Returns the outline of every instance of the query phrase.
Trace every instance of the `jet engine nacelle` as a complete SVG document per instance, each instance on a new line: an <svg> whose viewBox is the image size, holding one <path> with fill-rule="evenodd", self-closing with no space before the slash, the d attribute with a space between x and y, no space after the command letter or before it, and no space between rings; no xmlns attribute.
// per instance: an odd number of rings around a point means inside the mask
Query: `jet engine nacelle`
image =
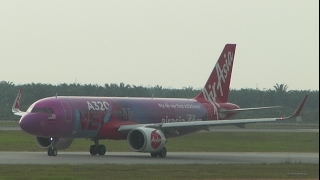
<svg viewBox="0 0 320 180"><path fill-rule="evenodd" d="M53 139L46 137L36 137L36 141L39 147L46 149L51 148L52 146L56 149L65 149L69 147L74 139L70 138L53 138Z"/></svg>
<svg viewBox="0 0 320 180"><path fill-rule="evenodd" d="M129 132L127 138L128 144L129 142L129 146L133 151L140 152L159 152L164 146L166 142L166 140L165 136L161 130L159 130L151 128L140 127L135 129L134 129Z"/></svg>

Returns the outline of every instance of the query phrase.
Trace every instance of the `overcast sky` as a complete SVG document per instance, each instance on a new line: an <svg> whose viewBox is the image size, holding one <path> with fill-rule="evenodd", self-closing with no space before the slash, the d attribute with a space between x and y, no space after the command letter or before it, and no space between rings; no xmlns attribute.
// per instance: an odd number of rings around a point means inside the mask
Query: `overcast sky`
<svg viewBox="0 0 320 180"><path fill-rule="evenodd" d="M33 0L0 0L0 81L8 81L17 85L31 83L43 83L56 85L62 83L96 84L101 85L121 82L132 85L153 86L158 85L170 88L180 88L187 87L202 88L213 68L226 42L237 44L230 88L235 89L247 88L272 89L275 84L287 84L289 90L319 90L319 0L211 0L207 1L195 0L100 0L89 1L79 0L56 1Z"/></svg>

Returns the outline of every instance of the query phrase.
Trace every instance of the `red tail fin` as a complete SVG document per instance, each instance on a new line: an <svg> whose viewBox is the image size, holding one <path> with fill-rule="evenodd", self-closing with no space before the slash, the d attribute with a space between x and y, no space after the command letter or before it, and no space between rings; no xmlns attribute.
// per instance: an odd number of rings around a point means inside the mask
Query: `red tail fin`
<svg viewBox="0 0 320 180"><path fill-rule="evenodd" d="M226 44L213 70L203 89L195 98L196 99L201 101L202 100L206 100L212 102L228 102L229 88L231 76L236 46L236 44Z"/></svg>
<svg viewBox="0 0 320 180"><path fill-rule="evenodd" d="M21 99L22 89L19 89L19 90L13 105L12 108L12 112L15 112L13 113L20 111L20 103Z"/></svg>

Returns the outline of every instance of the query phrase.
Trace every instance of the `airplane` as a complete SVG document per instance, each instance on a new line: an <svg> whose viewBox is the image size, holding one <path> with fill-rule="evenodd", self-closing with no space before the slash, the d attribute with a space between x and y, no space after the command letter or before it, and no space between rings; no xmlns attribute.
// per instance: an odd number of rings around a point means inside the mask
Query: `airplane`
<svg viewBox="0 0 320 180"><path fill-rule="evenodd" d="M299 116L308 96L307 94L296 110L291 116L285 117L246 119L229 119L239 112L250 110L256 110L274 108L279 106L248 108L240 108L238 105L228 102L229 89L235 53L236 44L226 44L205 85L198 95L191 99L171 98L106 97L64 96L56 96L44 98L35 102L25 111L21 111L20 108L22 89L19 90L12 108L12 112L16 115L21 117L19 123L22 130L35 136L36 142L41 148L47 149L48 156L57 156L58 150L68 148L72 143L75 138L83 138L92 140L94 144L90 146L90 155L105 155L106 151L105 145L100 144L99 141L107 139L112 140L127 140L129 146L132 151L148 153L153 157L166 157L167 151L165 145L168 139L182 136L204 130L210 130L210 126L233 125L241 127L249 123L274 122Z"/></svg>

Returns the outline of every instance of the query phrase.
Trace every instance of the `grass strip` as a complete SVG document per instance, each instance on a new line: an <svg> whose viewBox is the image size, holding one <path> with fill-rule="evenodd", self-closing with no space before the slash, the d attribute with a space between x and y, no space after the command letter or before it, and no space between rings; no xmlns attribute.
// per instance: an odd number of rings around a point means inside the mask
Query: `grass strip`
<svg viewBox="0 0 320 180"><path fill-rule="evenodd" d="M175 152L319 152L319 133L303 133L281 132L275 132L271 133L265 132L198 132L190 135L168 139L166 146L168 151ZM0 151L45 151L38 147L35 141L35 137L24 132L18 130L16 131L0 131ZM124 152L131 151L128 146L127 141L101 140L100 143L106 145L108 151L113 152L120 151ZM92 141L84 139L75 139L69 148L61 151L88 151L89 147L94 143Z"/></svg>
<svg viewBox="0 0 320 180"><path fill-rule="evenodd" d="M244 165L202 165L198 164L184 165L117 165L113 164L97 165L0 165L0 179L4 180L9 179L13 180L17 179L34 180L42 179L82 180L93 179L97 180L114 179L129 179L136 180L147 179L162 180L185 179L183 180L206 179L208 180L213 179L319 179L319 165L305 164L284 164L266 164Z"/></svg>

